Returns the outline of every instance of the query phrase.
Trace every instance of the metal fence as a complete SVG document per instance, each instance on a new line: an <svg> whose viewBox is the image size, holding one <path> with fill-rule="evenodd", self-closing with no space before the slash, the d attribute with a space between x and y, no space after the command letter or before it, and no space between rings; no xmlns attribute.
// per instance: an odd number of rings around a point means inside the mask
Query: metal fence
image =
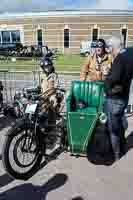
<svg viewBox="0 0 133 200"><path fill-rule="evenodd" d="M23 89L23 88L34 87L39 86L41 82L41 72L39 71L8 71L4 70L6 71L0 71L0 80L2 81L4 88L3 92L4 102L7 103L12 103L16 91L19 91ZM61 81L62 79L62 84L64 88L69 89L72 80L77 80L79 79L79 75L75 74L72 75L68 74L59 74L59 77ZM129 104L133 104L133 82L132 82L130 90L129 103Z"/></svg>
<svg viewBox="0 0 133 200"><path fill-rule="evenodd" d="M19 91L23 89L23 88L34 87L39 86L41 83L41 72L39 71L8 71L4 70L6 71L0 71L0 80L2 81L4 88L3 94L4 100L5 103L9 103L13 102L14 95L16 91ZM70 86L72 80L79 79L79 76L75 75L69 75L59 74L59 79L62 80L62 84L64 88L68 89Z"/></svg>

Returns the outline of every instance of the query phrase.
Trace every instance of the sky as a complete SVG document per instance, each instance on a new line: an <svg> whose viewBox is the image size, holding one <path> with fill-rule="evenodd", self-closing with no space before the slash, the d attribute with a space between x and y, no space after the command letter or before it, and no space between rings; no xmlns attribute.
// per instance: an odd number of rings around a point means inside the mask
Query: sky
<svg viewBox="0 0 133 200"><path fill-rule="evenodd" d="M133 0L128 0L128 8L133 10Z"/></svg>
<svg viewBox="0 0 133 200"><path fill-rule="evenodd" d="M133 9L133 0L0 0L0 13L9 12L38 12L50 10L65 9L85 9L83 8L90 9L115 9L122 10Z"/></svg>

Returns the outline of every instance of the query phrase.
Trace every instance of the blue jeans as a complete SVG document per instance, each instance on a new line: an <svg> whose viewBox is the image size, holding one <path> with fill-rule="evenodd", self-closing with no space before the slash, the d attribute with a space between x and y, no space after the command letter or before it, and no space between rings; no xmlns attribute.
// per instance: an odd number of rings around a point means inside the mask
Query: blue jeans
<svg viewBox="0 0 133 200"><path fill-rule="evenodd" d="M124 144L125 137L124 134L125 132L123 124L124 115L124 111L127 105L127 101L126 101L122 99L114 99L110 97L106 97L105 102L105 112L107 115L107 124L110 135L110 136L112 147L114 154L120 154L121 150L121 146L122 142Z"/></svg>

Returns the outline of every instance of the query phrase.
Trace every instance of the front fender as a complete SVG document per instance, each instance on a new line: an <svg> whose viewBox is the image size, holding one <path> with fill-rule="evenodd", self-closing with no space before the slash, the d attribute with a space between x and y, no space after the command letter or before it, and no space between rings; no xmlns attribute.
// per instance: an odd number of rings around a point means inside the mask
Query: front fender
<svg viewBox="0 0 133 200"><path fill-rule="evenodd" d="M18 130L18 131L22 129L24 129L24 127L27 127L29 123L27 122L30 120L22 119L18 119L17 121L16 119L16 123L15 121L11 126L11 127L5 135L8 136L12 135L13 133L15 135L16 134L16 130Z"/></svg>

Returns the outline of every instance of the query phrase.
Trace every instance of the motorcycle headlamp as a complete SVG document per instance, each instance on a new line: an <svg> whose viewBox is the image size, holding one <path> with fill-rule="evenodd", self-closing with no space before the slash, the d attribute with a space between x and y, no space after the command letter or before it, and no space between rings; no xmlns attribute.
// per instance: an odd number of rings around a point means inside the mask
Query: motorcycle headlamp
<svg viewBox="0 0 133 200"><path fill-rule="evenodd" d="M46 61L44 63L46 67L48 65L48 61Z"/></svg>

